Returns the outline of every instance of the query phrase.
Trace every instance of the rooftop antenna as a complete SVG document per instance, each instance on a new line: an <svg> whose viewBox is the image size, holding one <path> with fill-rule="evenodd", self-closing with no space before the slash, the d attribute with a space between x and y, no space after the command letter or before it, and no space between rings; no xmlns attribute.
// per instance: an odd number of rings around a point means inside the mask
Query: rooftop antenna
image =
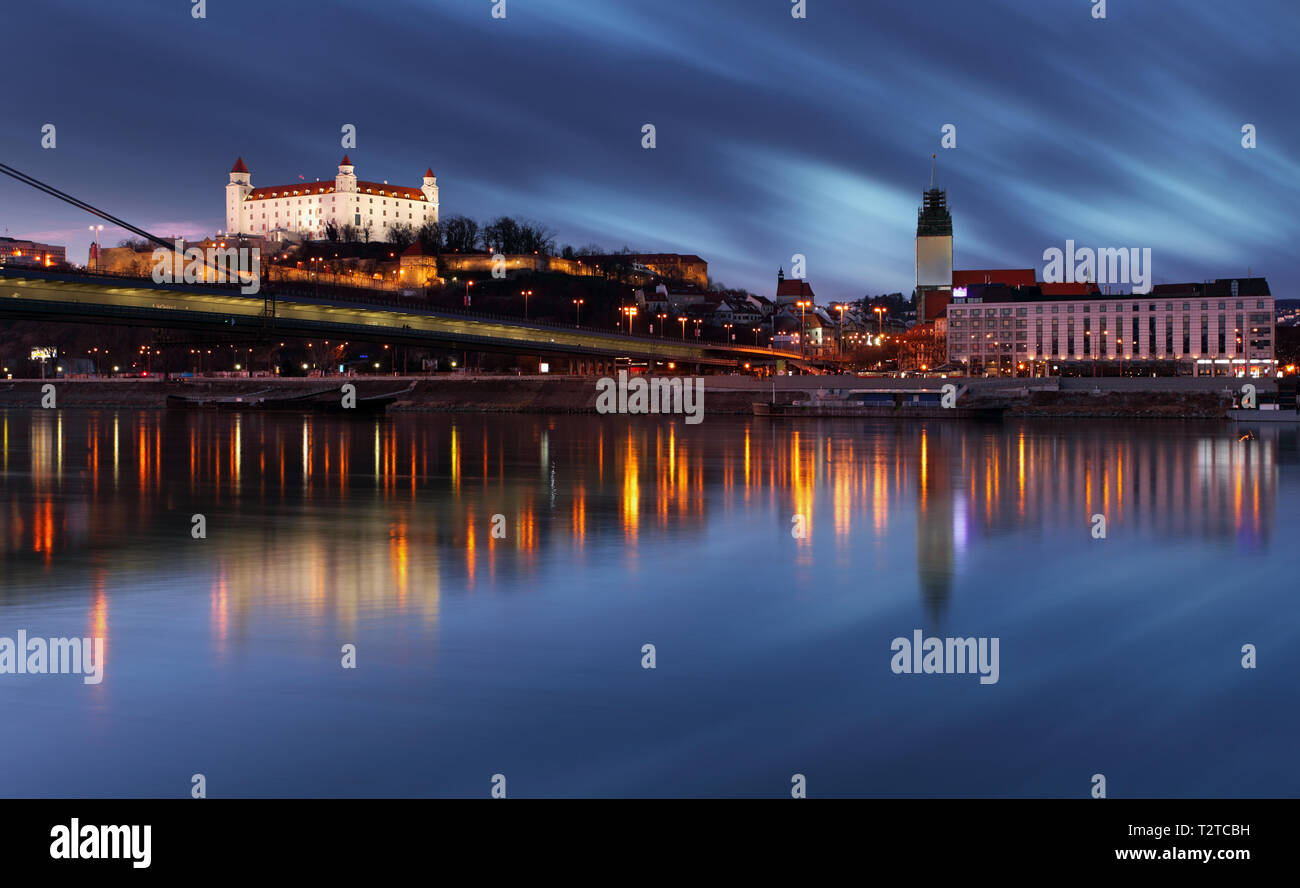
<svg viewBox="0 0 1300 888"><path fill-rule="evenodd" d="M936 184L935 185L936 176L937 154L932 154L932 168L930 184L930 189L931 191L935 190Z"/></svg>

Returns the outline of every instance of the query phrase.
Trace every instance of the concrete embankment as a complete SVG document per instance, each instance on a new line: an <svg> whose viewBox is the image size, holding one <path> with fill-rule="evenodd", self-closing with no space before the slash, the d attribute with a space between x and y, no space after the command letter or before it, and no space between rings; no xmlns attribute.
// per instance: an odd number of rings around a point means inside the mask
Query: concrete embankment
<svg viewBox="0 0 1300 888"><path fill-rule="evenodd" d="M1004 411L1005 417L1183 418L1223 418L1232 406L1231 397L1212 392L1081 392L1059 391L1055 392L1035 392L1027 399L1009 404Z"/></svg>
<svg viewBox="0 0 1300 888"><path fill-rule="evenodd" d="M415 388L389 407L390 412L472 411L477 412L588 413L596 412L597 385L595 377L458 375L433 377L227 378L173 380L151 379L85 379L15 380L0 384L0 408L40 408L44 384L53 384L58 408L165 409L170 394L192 397L232 397L271 393L275 397L341 390L343 384L355 384L359 398ZM914 391L955 383L962 389L961 407L1003 409L1009 417L1145 417L1222 418L1245 382L1255 384L1261 393L1276 390L1274 381L1219 378L1147 379L896 379L819 376L783 377L765 380L739 376L705 376L705 412L713 414L751 414L753 401L788 404L820 390L859 389Z"/></svg>
<svg viewBox="0 0 1300 888"><path fill-rule="evenodd" d="M0 384L0 408L41 408L44 385L54 385L55 405L62 408L100 408L159 409L167 407L169 394L193 398L252 396L266 393L279 397L340 390L345 383L355 385L358 398L401 391L413 383L415 388L390 406L389 412L433 412L442 411L584 413L596 411L596 378L590 377L457 376L453 377L377 377L285 379L269 378L238 378L168 381L149 379L86 380L80 379L24 380ZM706 388L705 407L709 413L749 413L756 394L747 390L714 391Z"/></svg>

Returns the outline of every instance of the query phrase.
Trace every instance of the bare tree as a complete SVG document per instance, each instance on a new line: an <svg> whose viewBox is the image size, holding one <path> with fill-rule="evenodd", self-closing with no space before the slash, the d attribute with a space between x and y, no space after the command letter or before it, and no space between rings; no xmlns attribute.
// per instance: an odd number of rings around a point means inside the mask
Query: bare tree
<svg viewBox="0 0 1300 888"><path fill-rule="evenodd" d="M388 242L394 246L396 252L400 253L416 241L417 237L414 227L409 224L399 223L390 227L388 231Z"/></svg>
<svg viewBox="0 0 1300 888"><path fill-rule="evenodd" d="M555 232L540 223L525 220L519 225L520 253L536 253L540 255L549 256L555 253Z"/></svg>
<svg viewBox="0 0 1300 888"><path fill-rule="evenodd" d="M441 227L438 222L429 221L421 225L416 232L416 236L425 252L437 255L442 252L442 238Z"/></svg>
<svg viewBox="0 0 1300 888"><path fill-rule="evenodd" d="M472 219L460 215L450 217L441 223L445 251L468 253L478 251L480 239L480 229L478 223Z"/></svg>
<svg viewBox="0 0 1300 888"><path fill-rule="evenodd" d="M502 216L482 228L481 238L484 245L489 252L495 251L506 254L515 254L523 252L520 248L520 226L512 217Z"/></svg>

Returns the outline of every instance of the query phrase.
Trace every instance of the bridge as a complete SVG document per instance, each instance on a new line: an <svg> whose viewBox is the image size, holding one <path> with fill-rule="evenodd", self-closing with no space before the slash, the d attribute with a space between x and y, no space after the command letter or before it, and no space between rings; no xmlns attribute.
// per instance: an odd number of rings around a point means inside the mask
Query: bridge
<svg viewBox="0 0 1300 888"><path fill-rule="evenodd" d="M310 338L369 341L480 352L499 352L572 359L599 369L615 358L676 363L684 367L740 368L745 363L766 363L780 359L796 365L805 363L797 353L718 343L675 342L670 339L532 322L508 318L332 298L326 299L276 292L274 283L263 283L261 292L245 295L234 285L155 284L152 280L0 266L0 319L131 325L267 338Z"/></svg>

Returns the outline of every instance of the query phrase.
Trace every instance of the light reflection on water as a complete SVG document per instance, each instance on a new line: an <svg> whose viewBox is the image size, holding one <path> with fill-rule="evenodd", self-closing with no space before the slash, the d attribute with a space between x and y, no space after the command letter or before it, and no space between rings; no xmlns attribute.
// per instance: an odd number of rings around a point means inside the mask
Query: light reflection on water
<svg viewBox="0 0 1300 888"><path fill-rule="evenodd" d="M1112 795L1291 795L1300 788L1288 758L1297 738L1294 685L1297 627L1290 543L1296 533L1297 432L1271 428L1243 441L1231 426L1165 424L803 423L712 416L699 427L658 419L465 414L354 419L248 413L7 411L0 414L4 466L0 632L106 637L106 681L90 687L71 677L0 675L0 701L31 714L0 738L0 753L29 765L0 777L3 795L181 795L202 771L213 795L483 795L498 771L518 795L784 794L797 771L819 795L1083 795L1097 770L1107 773ZM983 687L967 676L895 676L888 670L890 639L920 627L933 634L1001 637L1001 682ZM1249 641L1268 651L1255 673L1240 669L1239 648ZM356 643L359 669L341 670L339 648ZM639 668L644 642L657 644L659 668ZM1107 539L1092 540L1090 517L1107 517ZM191 538L192 515L206 517L207 539Z"/></svg>

